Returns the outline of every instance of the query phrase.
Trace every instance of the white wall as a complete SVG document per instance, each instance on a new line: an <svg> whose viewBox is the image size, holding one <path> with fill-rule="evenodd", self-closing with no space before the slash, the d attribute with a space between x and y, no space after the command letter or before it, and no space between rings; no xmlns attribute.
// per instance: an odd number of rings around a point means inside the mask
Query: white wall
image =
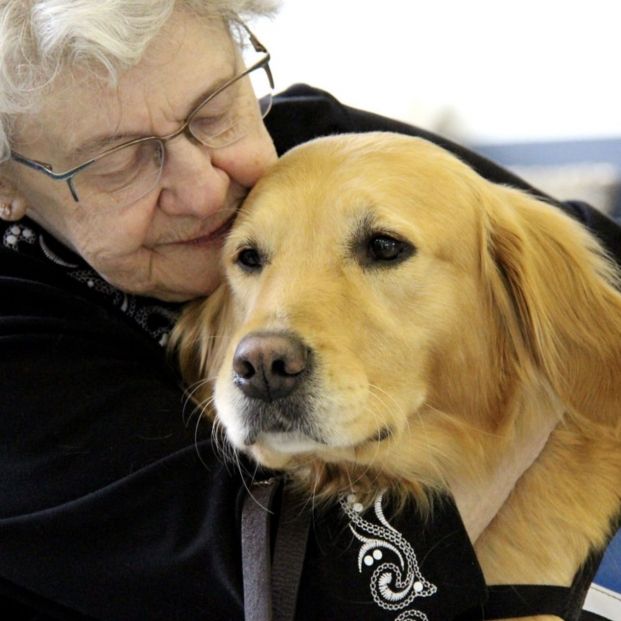
<svg viewBox="0 0 621 621"><path fill-rule="evenodd" d="M346 103L432 128L439 128L459 139L491 142L534 139L621 136L621 0L386 0L286 0L273 22L257 24L257 30L274 56L273 67L278 89L300 80L329 90Z"/></svg>

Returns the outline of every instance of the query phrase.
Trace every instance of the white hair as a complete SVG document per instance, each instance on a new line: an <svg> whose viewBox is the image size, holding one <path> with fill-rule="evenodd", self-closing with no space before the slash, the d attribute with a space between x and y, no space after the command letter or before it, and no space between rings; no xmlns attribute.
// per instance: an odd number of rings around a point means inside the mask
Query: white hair
<svg viewBox="0 0 621 621"><path fill-rule="evenodd" d="M17 115L33 112L43 93L65 69L80 66L91 66L114 85L119 73L137 64L148 45L161 29L176 7L188 9L201 16L223 19L229 26L236 21L271 14L277 8L278 0L0 0L0 163L10 158L10 132Z"/></svg>

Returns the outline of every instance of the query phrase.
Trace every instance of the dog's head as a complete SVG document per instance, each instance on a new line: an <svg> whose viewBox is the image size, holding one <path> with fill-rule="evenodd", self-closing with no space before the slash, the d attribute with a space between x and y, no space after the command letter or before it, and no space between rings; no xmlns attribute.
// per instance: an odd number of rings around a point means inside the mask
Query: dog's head
<svg viewBox="0 0 621 621"><path fill-rule="evenodd" d="M614 287L615 271L592 236L557 210L515 190L491 184L447 152L423 140L387 133L322 138L289 152L251 192L226 243L223 255L227 281L210 299L189 309L176 331L182 363L190 382L208 376L215 380L215 408L231 443L271 468L313 463L361 464L389 477L409 475L428 483L438 483L468 452L475 451L480 438L506 428L524 400L527 383L557 396L571 412L610 422L620 398L617 375L621 362L621 299Z"/></svg>

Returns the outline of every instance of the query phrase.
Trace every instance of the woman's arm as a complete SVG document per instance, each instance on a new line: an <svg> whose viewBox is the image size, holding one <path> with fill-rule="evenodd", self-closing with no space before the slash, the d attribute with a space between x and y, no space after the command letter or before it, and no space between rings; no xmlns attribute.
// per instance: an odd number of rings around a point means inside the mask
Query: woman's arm
<svg viewBox="0 0 621 621"><path fill-rule="evenodd" d="M112 314L82 298L15 272L0 277L0 434L2 438L0 496L0 592L54 618L73 618L77 614L100 619L242 619L239 535L239 504L243 486L234 466L224 466L211 448L209 424L198 420L163 356L142 335Z"/></svg>

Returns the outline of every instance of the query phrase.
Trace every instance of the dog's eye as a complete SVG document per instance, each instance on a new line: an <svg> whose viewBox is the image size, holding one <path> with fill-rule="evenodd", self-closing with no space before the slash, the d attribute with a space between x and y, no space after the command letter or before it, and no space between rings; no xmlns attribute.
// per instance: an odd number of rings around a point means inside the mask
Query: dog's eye
<svg viewBox="0 0 621 621"><path fill-rule="evenodd" d="M246 271L255 271L261 269L263 262L262 258L258 250L252 247L247 247L240 250L237 255L235 261L240 267Z"/></svg>
<svg viewBox="0 0 621 621"><path fill-rule="evenodd" d="M407 258L413 253L414 249L409 243L394 238L385 234L376 234L369 238L367 245L367 260L370 262L398 262Z"/></svg>

